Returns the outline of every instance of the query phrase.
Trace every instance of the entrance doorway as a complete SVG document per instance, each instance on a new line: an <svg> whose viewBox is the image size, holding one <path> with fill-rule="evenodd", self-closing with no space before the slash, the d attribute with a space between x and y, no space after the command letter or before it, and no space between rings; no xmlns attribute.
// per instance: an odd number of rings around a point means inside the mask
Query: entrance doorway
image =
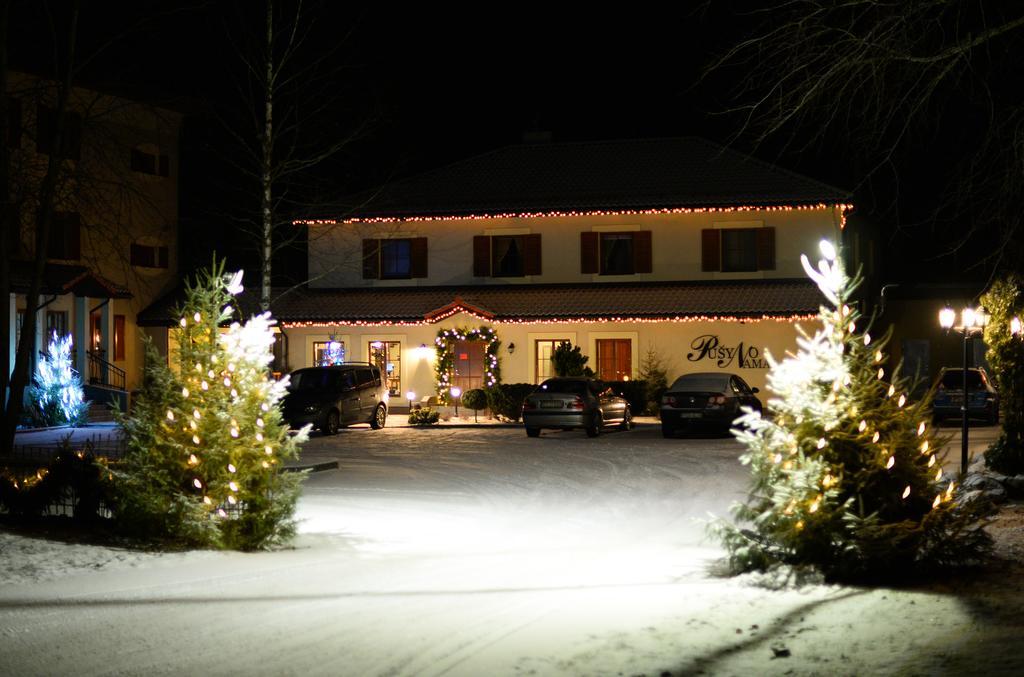
<svg viewBox="0 0 1024 677"><path fill-rule="evenodd" d="M453 365L452 384L460 388L464 394L468 389L483 388L484 374L486 341L458 341L453 344Z"/></svg>

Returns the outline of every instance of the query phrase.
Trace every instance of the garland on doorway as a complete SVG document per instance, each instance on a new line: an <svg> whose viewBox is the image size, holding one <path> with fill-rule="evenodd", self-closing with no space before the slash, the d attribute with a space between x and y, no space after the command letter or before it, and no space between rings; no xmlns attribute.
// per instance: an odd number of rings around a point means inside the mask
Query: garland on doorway
<svg viewBox="0 0 1024 677"><path fill-rule="evenodd" d="M500 383L500 365L498 354L501 343L492 327L482 326L475 329L457 328L439 330L435 341L437 358L435 362L435 371L438 395L441 401L447 404L450 400L450 391L454 366L454 343L458 341L486 341L483 387L493 387Z"/></svg>

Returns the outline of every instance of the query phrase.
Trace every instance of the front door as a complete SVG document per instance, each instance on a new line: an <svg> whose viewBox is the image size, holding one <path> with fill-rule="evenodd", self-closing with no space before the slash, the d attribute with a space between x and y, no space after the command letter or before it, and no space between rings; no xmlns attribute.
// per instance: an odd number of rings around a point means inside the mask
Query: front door
<svg viewBox="0 0 1024 677"><path fill-rule="evenodd" d="M454 353L452 383L461 389L464 394L468 390L483 387L486 343L482 341L458 341L453 344Z"/></svg>

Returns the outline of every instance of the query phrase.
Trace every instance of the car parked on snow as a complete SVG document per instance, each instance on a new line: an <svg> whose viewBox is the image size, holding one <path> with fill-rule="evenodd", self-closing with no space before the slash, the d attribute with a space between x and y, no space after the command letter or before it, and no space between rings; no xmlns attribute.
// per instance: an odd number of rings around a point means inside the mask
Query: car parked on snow
<svg viewBox="0 0 1024 677"><path fill-rule="evenodd" d="M283 417L291 427L300 427L309 423L326 435L336 434L342 426L368 422L373 429L384 428L388 412L389 392L378 367L367 363L347 363L342 365L322 366L299 369L291 373L288 391L281 404Z"/></svg>
<svg viewBox="0 0 1024 677"><path fill-rule="evenodd" d="M719 372L701 372L682 375L673 383L662 397L660 414L663 437L673 437L680 429L702 427L728 429L736 418L742 414L741 407L748 406L757 411L763 411L762 402L755 396L759 388L751 388L739 375Z"/></svg>
<svg viewBox="0 0 1024 677"><path fill-rule="evenodd" d="M982 419L991 424L999 423L999 394L984 369L978 368L967 368L968 417ZM933 416L936 422L948 417L961 417L963 400L963 369L959 367L943 367L936 381L933 402Z"/></svg>
<svg viewBox="0 0 1024 677"><path fill-rule="evenodd" d="M632 416L627 400L614 392L603 381L586 377L558 377L545 380L523 401L522 418L527 435L536 438L544 428L569 430L583 427L588 437L597 437L604 427L613 425L628 431L633 427Z"/></svg>

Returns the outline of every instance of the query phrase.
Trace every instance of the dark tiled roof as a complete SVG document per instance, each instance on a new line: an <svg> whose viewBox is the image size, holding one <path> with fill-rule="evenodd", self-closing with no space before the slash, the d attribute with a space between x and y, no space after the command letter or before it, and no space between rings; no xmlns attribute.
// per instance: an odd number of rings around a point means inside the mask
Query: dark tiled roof
<svg viewBox="0 0 1024 677"><path fill-rule="evenodd" d="M60 295L71 293L77 296L87 296L97 298L129 298L133 296L130 290L103 277L84 266L78 265L47 263L44 269L41 289L41 293L49 295ZM30 261L11 261L11 288L13 292L25 294L29 291L34 263Z"/></svg>
<svg viewBox="0 0 1024 677"><path fill-rule="evenodd" d="M542 321L549 320L630 318L665 319L680 317L749 317L806 315L816 313L823 299L815 285L804 279L694 282L521 285L365 288L297 291L287 294L273 304L272 313L281 322L335 322L339 323L376 322L419 323L428 315L443 317L445 313L434 313L459 302L469 309L484 309L497 321L525 320ZM177 321L172 311L181 296L168 295L138 315L139 325L170 325ZM239 308L247 314L256 312L255 294L247 291L238 300Z"/></svg>
<svg viewBox="0 0 1024 677"><path fill-rule="evenodd" d="M386 186L346 218L397 217L453 215L710 207L833 204L849 201L850 193L697 137L606 142L524 145L510 146Z"/></svg>

